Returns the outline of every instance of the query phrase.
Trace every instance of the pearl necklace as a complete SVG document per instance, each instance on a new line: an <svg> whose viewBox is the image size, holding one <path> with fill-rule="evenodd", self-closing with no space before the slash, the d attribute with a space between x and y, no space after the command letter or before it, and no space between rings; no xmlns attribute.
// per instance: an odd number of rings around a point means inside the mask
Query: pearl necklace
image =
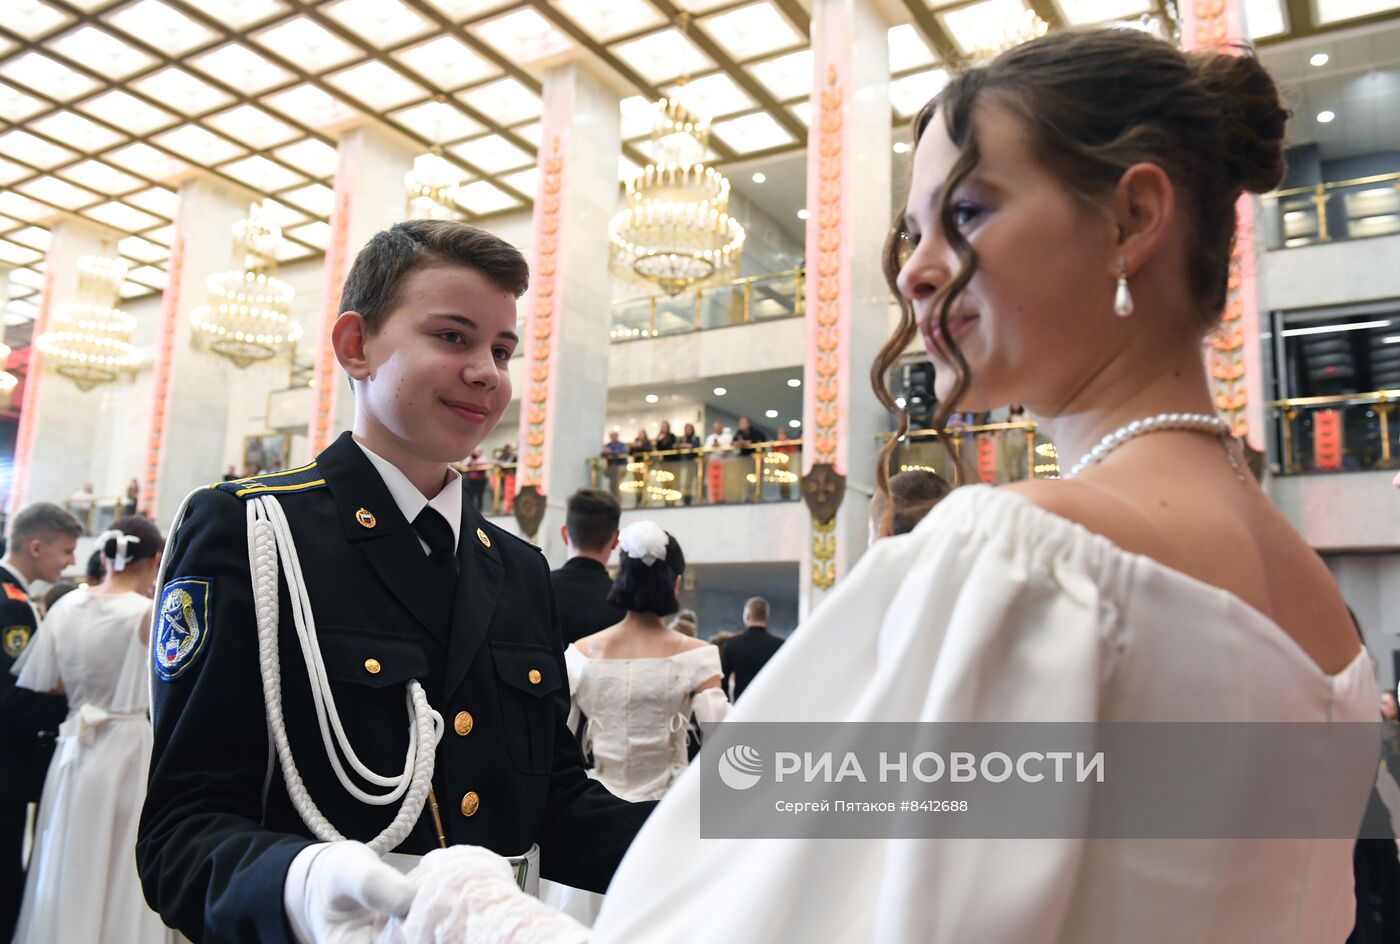
<svg viewBox="0 0 1400 944"><path fill-rule="evenodd" d="M1217 416L1200 413L1163 413L1130 422L1107 435L1072 467L1063 478L1072 478L1088 468L1099 463L1116 449L1132 439L1153 432L1176 430L1205 432L1219 436L1226 450L1227 456L1239 479L1244 482L1244 473L1229 448L1230 425Z"/></svg>

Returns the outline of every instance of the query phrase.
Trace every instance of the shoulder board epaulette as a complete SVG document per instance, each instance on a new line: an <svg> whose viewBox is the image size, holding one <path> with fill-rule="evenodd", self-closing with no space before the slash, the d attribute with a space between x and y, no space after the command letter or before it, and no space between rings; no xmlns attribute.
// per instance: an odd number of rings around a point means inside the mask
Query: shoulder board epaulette
<svg viewBox="0 0 1400 944"><path fill-rule="evenodd" d="M543 554L543 548L539 545L535 544L524 538L497 525L487 522L488 527L491 529L491 534L493 538L499 536L518 542L535 551Z"/></svg>
<svg viewBox="0 0 1400 944"><path fill-rule="evenodd" d="M264 474L215 484L209 487L229 493L239 498L248 498L263 494L281 494L313 490L326 487L326 483L315 462L305 466L289 470Z"/></svg>

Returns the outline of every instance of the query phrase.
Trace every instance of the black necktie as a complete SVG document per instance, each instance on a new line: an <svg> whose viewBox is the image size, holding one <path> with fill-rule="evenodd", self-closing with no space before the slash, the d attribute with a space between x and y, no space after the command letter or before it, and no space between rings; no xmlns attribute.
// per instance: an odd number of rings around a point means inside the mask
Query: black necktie
<svg viewBox="0 0 1400 944"><path fill-rule="evenodd" d="M449 608L454 599L458 576L454 537L450 526L442 514L430 506L425 506L412 523L416 532L429 548L429 565L435 581L442 590L443 597Z"/></svg>

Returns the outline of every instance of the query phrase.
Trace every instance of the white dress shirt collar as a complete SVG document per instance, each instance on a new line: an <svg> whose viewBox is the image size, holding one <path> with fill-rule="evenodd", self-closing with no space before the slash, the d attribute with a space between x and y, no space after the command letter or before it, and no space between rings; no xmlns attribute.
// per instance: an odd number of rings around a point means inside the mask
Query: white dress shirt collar
<svg viewBox="0 0 1400 944"><path fill-rule="evenodd" d="M445 518L452 531L455 550L458 545L462 510L462 488L459 473L449 467L447 481L435 497L428 499L414 486L397 466L380 456L356 439L356 443L377 470L403 516L411 524L425 506L431 506ZM420 538L420 544L428 551L426 543Z"/></svg>

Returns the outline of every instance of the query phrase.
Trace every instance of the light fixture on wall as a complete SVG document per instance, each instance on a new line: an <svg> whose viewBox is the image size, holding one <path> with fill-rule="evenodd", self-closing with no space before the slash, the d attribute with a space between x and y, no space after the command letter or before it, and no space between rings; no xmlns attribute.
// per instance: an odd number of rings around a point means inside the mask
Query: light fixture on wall
<svg viewBox="0 0 1400 944"><path fill-rule="evenodd" d="M131 342L136 322L129 314L115 307L128 270L128 264L124 259L85 255L77 260L79 301L56 305L50 327L34 341L44 356L44 363L85 391L116 380L121 375L135 370L141 362L140 352ZM0 380L0 389L7 389L15 384Z"/></svg>
<svg viewBox="0 0 1400 944"><path fill-rule="evenodd" d="M677 101L664 98L656 102L651 144L654 161L626 183L626 206L614 216L609 229L613 272L621 277L660 288L669 296L700 284L725 279L737 273L745 242L745 228L728 214L730 183L723 175L705 164L710 121L695 115Z"/></svg>
<svg viewBox="0 0 1400 944"><path fill-rule="evenodd" d="M302 332L300 325L291 318L290 309L295 293L291 285L275 277L277 252L282 242L281 230L273 221L280 208L273 200L266 199L251 206L249 216L234 224L233 233L237 247L243 254L243 269L216 273L208 278L208 302L190 312L198 337L212 351L229 360L240 369L291 351Z"/></svg>

